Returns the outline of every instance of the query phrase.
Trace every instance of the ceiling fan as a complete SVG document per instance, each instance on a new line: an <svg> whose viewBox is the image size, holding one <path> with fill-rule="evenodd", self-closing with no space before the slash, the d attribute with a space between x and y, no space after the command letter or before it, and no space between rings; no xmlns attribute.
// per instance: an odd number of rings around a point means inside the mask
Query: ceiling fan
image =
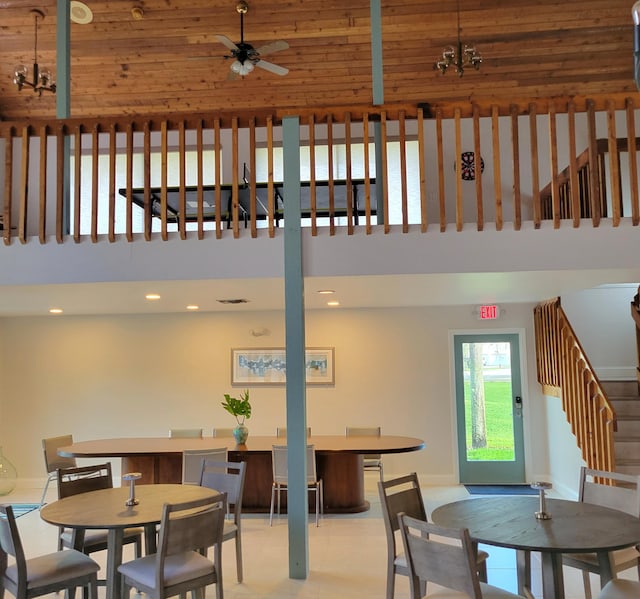
<svg viewBox="0 0 640 599"><path fill-rule="evenodd" d="M227 37L223 35L215 35L214 37L230 50L230 55L225 55L224 58L229 59L234 59L231 65L231 70L230 77L232 78L239 75L243 77L253 71L254 67L258 67L278 75L284 76L290 71L286 68L266 61L261 57L281 50L289 48L288 42L281 40L274 41L258 48L244 41L244 15L248 10L248 3L242 0L236 5L236 9L240 16L240 41L236 44Z"/></svg>

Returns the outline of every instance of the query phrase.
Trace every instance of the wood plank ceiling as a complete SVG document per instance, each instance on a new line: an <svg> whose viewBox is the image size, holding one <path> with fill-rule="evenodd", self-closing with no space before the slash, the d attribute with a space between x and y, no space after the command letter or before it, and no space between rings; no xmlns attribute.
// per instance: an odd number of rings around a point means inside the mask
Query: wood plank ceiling
<svg viewBox="0 0 640 599"><path fill-rule="evenodd" d="M369 0L250 0L245 22L245 39L257 47L274 40L285 39L291 46L267 59L290 69L285 77L258 69L244 78L228 80L230 62L222 58L228 51L213 36L220 33L238 42L240 20L233 0L84 0L94 13L91 24L71 24L71 116L96 116L182 112L209 112L224 109L325 107L335 105L372 104L370 5ZM461 41L474 43L485 59L479 72L468 70L461 79L453 72L442 75L432 67L444 47L456 41L456 3L439 0L382 0L384 99L386 103L443 103L465 99L505 103L517 99L637 93L633 78L633 29L630 0L583 0L577 3L558 0L461 0ZM28 89L18 92L12 81L15 65L33 63L34 22L30 10L37 7L47 15L39 26L39 64L55 70L56 0L0 0L0 116L4 121L56 116L55 99L50 93L39 96ZM141 6L145 14L141 20L134 19L130 9Z"/></svg>

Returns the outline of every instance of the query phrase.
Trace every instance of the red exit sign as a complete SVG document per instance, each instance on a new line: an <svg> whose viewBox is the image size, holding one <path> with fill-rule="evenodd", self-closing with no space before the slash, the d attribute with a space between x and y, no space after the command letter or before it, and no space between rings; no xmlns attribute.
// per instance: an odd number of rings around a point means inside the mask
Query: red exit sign
<svg viewBox="0 0 640 599"><path fill-rule="evenodd" d="M479 306L477 312L479 320L494 320L499 318L500 314L500 310L499 306L494 304L495 305L483 305Z"/></svg>

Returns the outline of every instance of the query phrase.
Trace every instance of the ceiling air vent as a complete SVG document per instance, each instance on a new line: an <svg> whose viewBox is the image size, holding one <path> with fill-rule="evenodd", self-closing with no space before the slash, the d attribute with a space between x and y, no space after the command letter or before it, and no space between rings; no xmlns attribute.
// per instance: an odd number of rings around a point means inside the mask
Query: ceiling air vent
<svg viewBox="0 0 640 599"><path fill-rule="evenodd" d="M242 298L232 298L230 299L217 299L216 301L223 304L242 304L247 303L250 301L249 300Z"/></svg>

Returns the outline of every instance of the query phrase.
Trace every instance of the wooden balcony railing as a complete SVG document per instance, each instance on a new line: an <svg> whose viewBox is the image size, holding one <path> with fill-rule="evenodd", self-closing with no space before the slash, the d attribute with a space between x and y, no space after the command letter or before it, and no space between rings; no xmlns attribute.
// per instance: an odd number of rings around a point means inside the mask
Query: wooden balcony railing
<svg viewBox="0 0 640 599"><path fill-rule="evenodd" d="M555 299L539 304L534 310L535 337L538 380L546 394L560 397L567 419L576 438L584 460L590 468L607 471L615 471L614 434L616 427L616 415L560 304L560 298Z"/></svg>
<svg viewBox="0 0 640 599"><path fill-rule="evenodd" d="M618 97L499 105L461 104L426 106L341 107L299 112L302 180L305 196L304 223L315 234L325 226L333 236L339 228L351 234L360 227L368 234L395 231L462 231L465 227L519 230L527 221L538 229L547 218L555 226L598 226L605 214L615 228L624 217L640 223L634 99ZM0 123L0 226L5 244L37 237L42 244L50 239L133 240L274 235L284 215L282 200L282 122L290 113L261 111L250 113L51 120ZM484 168L476 168L475 156L481 156ZM550 181L548 189L541 191L541 182Z"/></svg>

